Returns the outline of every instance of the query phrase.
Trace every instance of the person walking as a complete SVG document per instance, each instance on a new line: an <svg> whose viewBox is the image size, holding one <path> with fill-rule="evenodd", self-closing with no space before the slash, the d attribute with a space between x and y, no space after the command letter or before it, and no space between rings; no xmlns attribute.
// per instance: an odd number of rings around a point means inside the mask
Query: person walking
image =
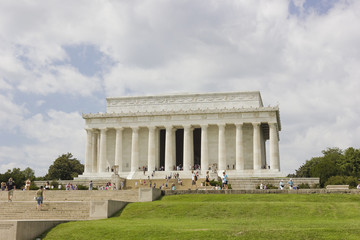
<svg viewBox="0 0 360 240"><path fill-rule="evenodd" d="M290 190L293 189L293 181L291 177L290 180L288 182L289 188Z"/></svg>
<svg viewBox="0 0 360 240"><path fill-rule="evenodd" d="M7 181L6 186L8 193L8 202L12 202L13 194L13 193L16 188L15 183L12 178L9 178L8 183Z"/></svg>
<svg viewBox="0 0 360 240"><path fill-rule="evenodd" d="M224 171L223 173L223 187L221 188L226 189L228 189L228 177L226 173Z"/></svg>
<svg viewBox="0 0 360 240"><path fill-rule="evenodd" d="M89 190L92 190L93 188L93 184L92 179L89 183Z"/></svg>
<svg viewBox="0 0 360 240"><path fill-rule="evenodd" d="M196 173L195 175L194 171L192 171L192 185L196 185Z"/></svg>
<svg viewBox="0 0 360 240"><path fill-rule="evenodd" d="M41 210L43 205L44 195L45 192L43 186L41 186L40 189L37 190L36 194L37 206L37 210L39 211Z"/></svg>
<svg viewBox="0 0 360 240"><path fill-rule="evenodd" d="M284 184L282 179L279 184L280 189L283 190L284 188Z"/></svg>
<svg viewBox="0 0 360 240"><path fill-rule="evenodd" d="M206 172L205 186L210 186L210 180L209 171Z"/></svg>

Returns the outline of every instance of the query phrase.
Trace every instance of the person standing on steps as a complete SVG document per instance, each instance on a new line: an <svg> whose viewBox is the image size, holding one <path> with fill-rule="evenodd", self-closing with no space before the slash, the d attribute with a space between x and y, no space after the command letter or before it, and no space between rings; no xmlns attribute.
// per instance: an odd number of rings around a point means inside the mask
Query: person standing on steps
<svg viewBox="0 0 360 240"><path fill-rule="evenodd" d="M205 186L211 186L210 183L209 171L206 172Z"/></svg>
<svg viewBox="0 0 360 240"><path fill-rule="evenodd" d="M39 190L37 190L36 194L37 206L37 210L40 211L42 209L44 197L44 191L45 193L43 186L41 186Z"/></svg>
<svg viewBox="0 0 360 240"><path fill-rule="evenodd" d="M25 183L25 188L26 190L30 190L31 180L29 179L27 179Z"/></svg>
<svg viewBox="0 0 360 240"><path fill-rule="evenodd" d="M13 194L13 193L16 188L15 184L12 178L9 178L8 183L7 181L6 186L8 193L8 202L12 202Z"/></svg>
<svg viewBox="0 0 360 240"><path fill-rule="evenodd" d="M228 177L226 173L224 171L223 173L223 177L222 181L223 179L223 184L222 188L227 190L228 188Z"/></svg>

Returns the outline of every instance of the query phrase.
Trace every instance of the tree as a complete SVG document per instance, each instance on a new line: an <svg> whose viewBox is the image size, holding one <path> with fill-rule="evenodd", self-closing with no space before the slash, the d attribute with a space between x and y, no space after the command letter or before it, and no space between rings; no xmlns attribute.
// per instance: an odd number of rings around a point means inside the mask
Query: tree
<svg viewBox="0 0 360 240"><path fill-rule="evenodd" d="M29 167L22 171L21 172L20 168L13 168L13 170L9 170L3 174L0 174L0 181L3 182L7 182L10 177L13 178L14 181L17 189L18 189L22 188L25 184L25 181L29 178L32 182L35 178L35 175L33 170Z"/></svg>
<svg viewBox="0 0 360 240"><path fill-rule="evenodd" d="M355 149L351 147L347 149L346 149L344 153L344 158L340 165L341 173L342 175L347 176L353 176L355 177L360 175L360 151L359 149Z"/></svg>
<svg viewBox="0 0 360 240"><path fill-rule="evenodd" d="M320 186L324 186L328 179L334 176L357 176L360 172L360 151L352 148L349 148L344 151L338 148L328 148L322 151L323 156L319 157L315 157L308 161L297 170L295 176L298 177L320 177Z"/></svg>
<svg viewBox="0 0 360 240"><path fill-rule="evenodd" d="M84 165L80 163L79 159L73 158L72 154L71 153L67 153L60 156L59 156L49 168L48 172L45 177L45 179L51 180L55 180L59 179L64 180L71 180L75 177L76 177L84 171Z"/></svg>

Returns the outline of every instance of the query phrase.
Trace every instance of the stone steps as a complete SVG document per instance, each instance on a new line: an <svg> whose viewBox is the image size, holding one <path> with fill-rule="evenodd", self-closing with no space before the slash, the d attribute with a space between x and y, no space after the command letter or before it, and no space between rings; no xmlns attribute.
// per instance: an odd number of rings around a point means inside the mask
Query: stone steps
<svg viewBox="0 0 360 240"><path fill-rule="evenodd" d="M167 182L168 186L166 189L166 187L163 189L167 190L171 189L172 184L175 184L175 188L178 190L186 190L190 188L194 188L199 187L201 186L201 182L205 182L205 179L198 179L196 186L196 187L192 185L192 180L190 179L181 179L182 181L182 185L178 184L178 179L173 178L168 180L164 179L150 179L152 180L145 179L145 185L144 183L144 179L140 179L126 180L126 188L128 189L149 188L150 188L150 180L153 188L154 183L156 183L156 188L158 188L164 184L165 187Z"/></svg>
<svg viewBox="0 0 360 240"><path fill-rule="evenodd" d="M230 178L229 180L229 184L231 184L232 189L237 190L247 190L254 189L262 183L263 185L266 184L268 185L271 184L274 186L279 187L279 184L282 179L285 185L285 188L288 188L288 182L290 178ZM315 184L319 184L319 178L292 178L294 183L294 186L299 185L303 183L307 183L311 187L315 185Z"/></svg>
<svg viewBox="0 0 360 240"><path fill-rule="evenodd" d="M130 190L91 190L93 191L85 190L72 190L68 191L62 190L45 190L45 202L48 201L86 201L109 200L116 200L130 202L134 202L138 201L138 191ZM34 201L35 203L34 197L36 194L35 190L26 191L18 190L14 190L13 201ZM7 201L7 191L0 191L0 201Z"/></svg>
<svg viewBox="0 0 360 240"><path fill-rule="evenodd" d="M12 202L0 202L0 220L8 220L31 219L56 219L79 220L84 220L89 219L90 206L90 202L84 201L48 202L44 201L43 207L41 211L37 210L36 205L36 201L14 201Z"/></svg>

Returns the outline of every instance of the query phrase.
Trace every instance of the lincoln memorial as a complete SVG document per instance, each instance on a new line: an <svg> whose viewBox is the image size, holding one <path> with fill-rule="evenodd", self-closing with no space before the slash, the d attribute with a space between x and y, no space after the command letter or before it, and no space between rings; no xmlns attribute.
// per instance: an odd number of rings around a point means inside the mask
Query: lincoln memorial
<svg viewBox="0 0 360 240"><path fill-rule="evenodd" d="M224 170L231 177L281 177L279 150L279 133L281 126L278 106L272 106L264 107L260 92L230 92L226 93L179 94L148 96L106 98L107 106L106 113L99 113L83 114L87 136L86 145L85 168L84 173L79 178L97 179L108 178L116 171L122 178L135 179L154 174L154 178L162 178L166 175L179 172L181 177L190 177L192 169L198 171L203 177L206 171L220 176Z"/></svg>

